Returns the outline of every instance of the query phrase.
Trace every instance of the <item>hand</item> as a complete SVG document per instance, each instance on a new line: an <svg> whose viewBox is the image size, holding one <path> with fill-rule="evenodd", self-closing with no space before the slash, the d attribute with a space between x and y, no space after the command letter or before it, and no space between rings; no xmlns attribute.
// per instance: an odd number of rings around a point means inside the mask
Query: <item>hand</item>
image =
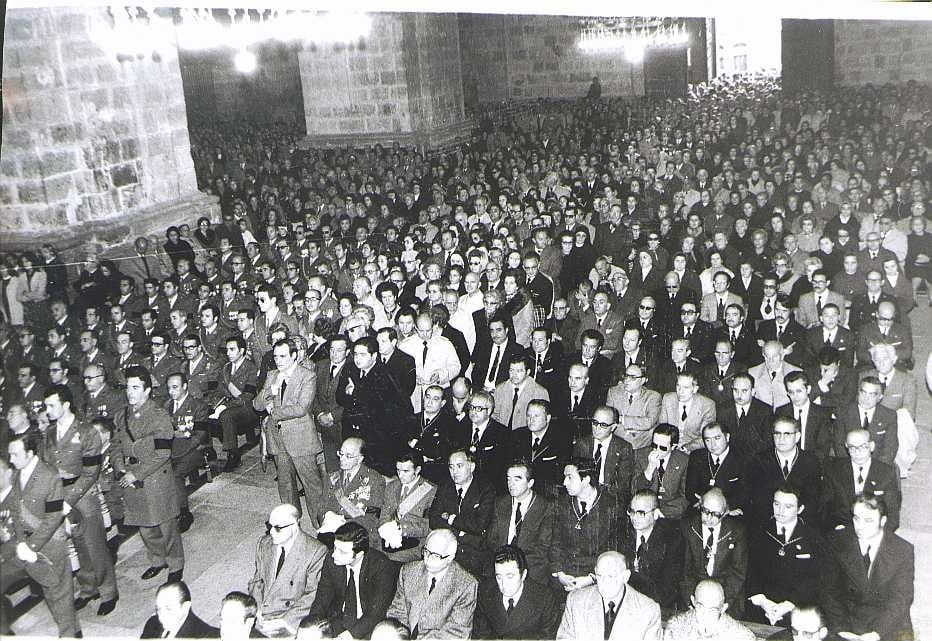
<svg viewBox="0 0 932 641"><path fill-rule="evenodd" d="M135 476L132 472L126 472L119 482L122 487L127 488L133 485L137 480Z"/></svg>
<svg viewBox="0 0 932 641"><path fill-rule="evenodd" d="M30 548L28 544L24 542L19 542L16 547L16 554L18 559L27 563L35 563L38 559L38 554Z"/></svg>
<svg viewBox="0 0 932 641"><path fill-rule="evenodd" d="M230 395L237 399L241 396L242 392L231 382L229 382L227 388Z"/></svg>
<svg viewBox="0 0 932 641"><path fill-rule="evenodd" d="M336 639L345 641L354 639L354 637L352 636L348 630L345 630L339 634L336 638Z"/></svg>
<svg viewBox="0 0 932 641"><path fill-rule="evenodd" d="M434 371L430 376L429 380L431 384L440 384L441 382L441 375L439 371Z"/></svg>
<svg viewBox="0 0 932 641"><path fill-rule="evenodd" d="M566 591L571 591L574 577L572 577L561 571L552 574L553 577L557 578L557 579Z"/></svg>
<svg viewBox="0 0 932 641"><path fill-rule="evenodd" d="M345 388L345 393L349 395L353 394L355 389L355 385L352 379L353 378L348 378L348 380L347 384Z"/></svg>

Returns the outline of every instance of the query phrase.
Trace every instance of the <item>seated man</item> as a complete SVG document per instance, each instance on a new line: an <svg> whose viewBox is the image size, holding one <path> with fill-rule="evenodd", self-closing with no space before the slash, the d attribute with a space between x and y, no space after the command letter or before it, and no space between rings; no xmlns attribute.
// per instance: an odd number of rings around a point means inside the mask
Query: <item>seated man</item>
<svg viewBox="0 0 932 641"><path fill-rule="evenodd" d="M654 431L650 445L637 451L635 455L635 467L632 479L632 493L644 489L650 489L658 496L660 516L671 519L679 519L685 513L688 503L685 493L688 456L676 447L679 439L679 429L674 425L661 423Z"/></svg>
<svg viewBox="0 0 932 641"><path fill-rule="evenodd" d="M768 637L771 641L800 641L804 640L823 641L828 637L829 632L825 622L825 615L820 607L813 605L807 606L798 606L793 609L790 615L790 627Z"/></svg>
<svg viewBox="0 0 932 641"><path fill-rule="evenodd" d="M379 536L382 551L393 561L403 563L420 559L424 540L429 532L429 511L437 491L437 486L421 476L423 459L417 450L409 449L398 456L396 462L397 475L386 484L381 513L379 517Z"/></svg>
<svg viewBox="0 0 932 641"><path fill-rule="evenodd" d="M722 585L729 608L739 617L743 615L745 594L744 592L748 559L748 555L744 524L728 515L728 502L720 488L711 488L703 495L699 514L693 516L683 522L683 534L686 545L684 571L680 586L681 603L687 602L698 584L705 579L713 579Z"/></svg>
<svg viewBox="0 0 932 641"><path fill-rule="evenodd" d="M180 510L178 527L180 532L187 532L195 519L189 509L188 492L186 479L196 471L204 460L199 447L208 442L209 431L206 423L209 419L210 409L204 401L189 394L186 374L177 371L166 378L165 385L169 398L165 403L164 407L171 417L173 430L173 438L171 444L171 456L173 473Z"/></svg>
<svg viewBox="0 0 932 641"><path fill-rule="evenodd" d="M595 565L593 574L596 584L575 591L568 596L556 638L561 639L624 639L657 640L661 639L661 612L658 604L629 585L631 574L626 557L617 551L607 551L600 555Z"/></svg>
<svg viewBox="0 0 932 641"><path fill-rule="evenodd" d="M457 538L456 558L460 565L475 576L481 576L484 557L482 541L491 520L494 507L495 493L490 484L481 476L476 475L476 462L471 454L462 450L456 450L449 457L450 479L440 485L429 511L429 524L432 529L449 528Z"/></svg>
<svg viewBox="0 0 932 641"><path fill-rule="evenodd" d="M661 394L644 386L647 379L646 366L634 363L625 368L623 380L609 389L606 404L617 409L619 414L619 425L616 431L616 435L628 441L634 450L649 445L651 434L658 423L661 407Z"/></svg>
<svg viewBox="0 0 932 641"><path fill-rule="evenodd" d="M384 555L371 547L368 533L362 525L354 522L348 522L338 528L335 534L332 554L325 560L315 598L308 614L303 621L320 618L328 621L334 636L347 632L355 639L368 638L376 624L383 619L395 592L398 568Z"/></svg>
<svg viewBox="0 0 932 641"><path fill-rule="evenodd" d="M601 552L619 548L623 522L617 496L606 486L597 484L597 468L593 459L573 457L564 467L564 483L568 496L560 499L556 506L550 557L551 573L558 583L555 588L570 592L592 584L591 570Z"/></svg>
<svg viewBox="0 0 932 641"><path fill-rule="evenodd" d="M385 478L379 473L371 469L364 463L363 440L357 437L350 437L344 440L338 453L340 470L329 474L329 486L322 502L321 525L318 532L328 533L333 532L341 525L348 520L360 523L368 530L371 538L376 538L385 489Z"/></svg>
<svg viewBox="0 0 932 641"><path fill-rule="evenodd" d="M880 404L897 413L897 428L898 446L895 461L901 476L905 478L916 459L919 436L916 425L917 391L917 381L910 372L896 367L896 354L894 346L886 344L872 346L869 351L874 368L861 374L862 378L875 377L880 381L883 394Z"/></svg>
<svg viewBox="0 0 932 641"><path fill-rule="evenodd" d="M862 495L883 497L886 508L886 528L892 532L898 529L901 503L900 483L894 467L873 457L875 446L868 430L857 428L848 432L845 443L849 458L837 458L828 462L824 469L823 482L823 492L822 523L826 531L838 529L842 526L851 527L852 515L850 507L857 496Z"/></svg>
<svg viewBox="0 0 932 641"><path fill-rule="evenodd" d="M424 391L421 411L415 414L412 419L413 423L407 434L412 435L407 445L417 451L423 460L423 477L437 485L448 476L447 459L452 448L451 440L457 432L458 423L451 409L447 407L443 388L439 385L430 385Z"/></svg>
<svg viewBox="0 0 932 641"><path fill-rule="evenodd" d="M320 575L328 549L301 529L298 522L299 512L294 505L284 504L272 509L268 519L269 533L259 539L256 553L255 572L248 585L248 591L258 604L257 629L265 635L278 634L287 631L293 633L301 619L306 616L315 599Z"/></svg>
<svg viewBox="0 0 932 641"><path fill-rule="evenodd" d="M722 490L728 502L730 510L729 514L733 516L743 515L747 497L745 474L746 459L730 447L730 434L721 423L710 423L703 428L702 435L706 447L692 452L689 456L686 478L686 497L692 513L698 508L702 495L711 487L716 487Z"/></svg>
<svg viewBox="0 0 932 641"><path fill-rule="evenodd" d="M812 525L799 518L807 506L801 503L799 490L790 485L782 485L775 490L773 497L773 523L753 531L749 537L749 560L747 592L754 607L747 612L749 619L774 625L786 625L789 613L797 606L818 603L820 599L819 585L827 554L824 540L815 525L818 517L814 515Z"/></svg>
<svg viewBox="0 0 932 641"><path fill-rule="evenodd" d="M714 402L709 398L698 393L698 379L696 374L688 373L677 374L675 390L663 395L659 422L678 426L680 431L680 447L688 453L702 447L701 430L705 425L716 420L716 408Z"/></svg>
<svg viewBox="0 0 932 641"><path fill-rule="evenodd" d="M886 506L883 498L860 496L852 503L853 525L836 533L829 541L830 559L821 589L822 599L830 630L840 636L877 641L881 639L914 639L910 613L914 591L914 546L886 529Z"/></svg>
<svg viewBox="0 0 932 641"><path fill-rule="evenodd" d="M160 638L216 638L219 631L205 622L192 611L191 596L188 586L182 581L163 583L156 591L156 614L152 616L146 621L140 639Z"/></svg>
<svg viewBox="0 0 932 641"><path fill-rule="evenodd" d="M472 630L473 618L477 600L477 581L455 561L457 550L457 536L449 529L443 528L430 532L423 548L423 560L408 562L401 570L393 599L386 616L395 619L410 630L412 639L425 638L467 638Z"/></svg>
<svg viewBox="0 0 932 641"><path fill-rule="evenodd" d="M880 404L884 390L879 378L869 376L859 380L856 404L849 402L837 410L833 441L834 445L834 456L839 457L848 457L845 441L848 432L859 427L868 430L871 435L871 440L876 443L876 458L893 466L898 450L898 420L896 412Z"/></svg>
<svg viewBox="0 0 932 641"><path fill-rule="evenodd" d="M220 611L220 623L219 636L224 641L245 641L257 635L253 631L257 616L257 603L253 597L243 592L234 591L227 594L222 601Z"/></svg>
<svg viewBox="0 0 932 641"><path fill-rule="evenodd" d="M550 400L549 391L530 376L531 368L531 361L525 354L519 354L512 357L508 366L509 375L507 380L498 384L494 390L495 410L491 419L504 425L510 430L515 430L526 426L526 410L529 402L536 399Z"/></svg>
<svg viewBox="0 0 932 641"><path fill-rule="evenodd" d="M561 429L553 422L550 402L538 399L530 402L527 409L527 427L515 431L513 435L515 459L526 459L531 465L535 488L535 493L552 498L558 498L562 492L563 466L572 454L572 435Z"/></svg>
<svg viewBox="0 0 932 641"><path fill-rule="evenodd" d="M516 460L508 468L506 475L508 495L496 499L493 515L484 540L488 560L483 573L486 577L493 568L490 561L502 545L511 545L520 547L524 556L524 565L533 580L545 585L549 584L549 565L550 547L554 515L554 505L551 499L537 492L533 468L527 461Z"/></svg>
<svg viewBox="0 0 932 641"><path fill-rule="evenodd" d="M756 637L750 630L726 613L729 608L724 591L720 583L714 580L708 579L699 582L690 596L691 610L678 614L668 621L663 639L671 641L753 641Z"/></svg>
<svg viewBox="0 0 932 641"><path fill-rule="evenodd" d="M630 493L630 488L634 465L634 456L630 443L614 434L618 426L618 411L611 406L599 405L592 415L590 434L581 437L577 440L574 450L575 457L592 458L597 465L597 483L609 487L623 505L627 504Z"/></svg>
<svg viewBox="0 0 932 641"><path fill-rule="evenodd" d="M640 490L632 497L628 511L629 526L625 529L623 552L628 559L632 559L632 572L629 585L658 603L662 609L669 611L675 607L678 594L678 582L682 572L684 549L682 534L678 521L659 517L658 500L656 494L650 490Z"/></svg>
<svg viewBox="0 0 932 641"><path fill-rule="evenodd" d="M483 639L550 639L555 635L560 615L560 609L554 594L548 587L529 578L526 558L521 548L516 545L505 545L498 548L493 555L494 581L491 576L485 580L479 594L472 631L472 638Z"/></svg>
<svg viewBox="0 0 932 641"><path fill-rule="evenodd" d="M225 340L225 352L227 360L221 371L221 380L213 400L214 408L223 408L218 415L222 434L222 446L227 455L224 471L234 471L240 465L240 455L238 445L238 430L244 429L249 443L256 442L256 429L258 418L252 402L257 393L258 377L258 369L247 356L246 342L241 336L231 336Z"/></svg>

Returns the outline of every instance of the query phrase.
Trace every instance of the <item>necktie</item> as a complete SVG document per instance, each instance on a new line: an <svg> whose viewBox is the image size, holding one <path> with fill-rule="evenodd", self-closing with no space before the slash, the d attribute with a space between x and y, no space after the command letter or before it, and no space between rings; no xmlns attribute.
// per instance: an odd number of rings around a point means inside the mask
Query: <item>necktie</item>
<svg viewBox="0 0 932 641"><path fill-rule="evenodd" d="M458 506L460 506L462 502L464 494L464 490L462 487L458 488L457 487L458 502Z"/></svg>
<svg viewBox="0 0 932 641"><path fill-rule="evenodd" d="M789 463L788 460L784 460L782 468L782 472L785 480L789 475L790 473Z"/></svg>
<svg viewBox="0 0 932 641"><path fill-rule="evenodd" d="M869 430L869 425L870 423L869 418L867 413L865 412L863 416L863 420L862 427L865 430Z"/></svg>
<svg viewBox="0 0 932 641"><path fill-rule="evenodd" d="M657 472L658 486L658 490L662 488L665 471L664 461L662 459L658 465Z"/></svg>
<svg viewBox="0 0 932 641"><path fill-rule="evenodd" d="M287 380L283 380L280 389L280 402L283 404L285 392L287 387Z"/></svg>
<svg viewBox="0 0 932 641"><path fill-rule="evenodd" d="M802 410L803 409L799 408L796 411L796 420L802 427Z"/></svg>
<svg viewBox="0 0 932 641"><path fill-rule="evenodd" d="M597 468L600 472L601 477L602 453L602 444L601 442L597 444L594 454L594 461Z"/></svg>
<svg viewBox="0 0 932 641"><path fill-rule="evenodd" d="M772 381L774 381L777 373L776 371L771 371L770 374Z"/></svg>
<svg viewBox="0 0 932 641"><path fill-rule="evenodd" d="M830 347L831 345L830 335L829 334L825 334L824 339L824 347Z"/></svg>
<svg viewBox="0 0 932 641"><path fill-rule="evenodd" d="M534 437L534 439L532 445L532 450L536 451L540 446L540 437Z"/></svg>
<svg viewBox="0 0 932 641"><path fill-rule="evenodd" d="M343 486L344 488L348 486L350 484L351 480L351 473L349 472L345 472L343 476Z"/></svg>
<svg viewBox="0 0 932 641"><path fill-rule="evenodd" d="M817 298L817 310L820 315L823 307L823 300L821 296Z"/></svg>
<svg viewBox="0 0 932 641"><path fill-rule="evenodd" d="M764 313L768 315L770 315L771 314L773 310L770 299L768 298L764 309Z"/></svg>
<svg viewBox="0 0 932 641"><path fill-rule="evenodd" d="M633 394L629 394L628 399L628 403L629 409L633 404L633 398L634 400Z"/></svg>
<svg viewBox="0 0 932 641"><path fill-rule="evenodd" d="M403 485L400 497L400 502L404 500L408 495L409 494L411 489L409 485Z"/></svg>
<svg viewBox="0 0 932 641"><path fill-rule="evenodd" d="M335 378L335 374L337 369L337 365L332 365L330 369L330 377L331 381Z"/></svg>
<svg viewBox="0 0 932 641"><path fill-rule="evenodd" d="M496 353L486 379L488 383L494 384L497 377L497 372L499 365L499 361L501 353L501 347L496 345Z"/></svg>
<svg viewBox="0 0 932 641"><path fill-rule="evenodd" d="M719 370L720 378L720 379L724 380L726 376L726 371L724 370Z"/></svg>
<svg viewBox="0 0 932 641"><path fill-rule="evenodd" d="M519 389L516 387L514 391L511 411L509 417L508 426L509 430L512 429L516 406L518 401Z"/></svg>
<svg viewBox="0 0 932 641"><path fill-rule="evenodd" d="M432 593L436 586L436 579L437 578L433 577L431 579L431 583L428 592L428 596Z"/></svg>
<svg viewBox="0 0 932 641"><path fill-rule="evenodd" d="M709 527L708 531L708 535L705 542L704 548L705 556L707 560L711 558L713 552L714 536L714 529Z"/></svg>
<svg viewBox="0 0 932 641"><path fill-rule="evenodd" d="M685 330L685 336L683 336L687 339L690 339L691 337L692 328L691 327L687 327Z"/></svg>
<svg viewBox="0 0 932 641"><path fill-rule="evenodd" d="M864 563L865 569L869 576L871 563L870 552L871 548L872 547L868 546L862 558Z"/></svg>
<svg viewBox="0 0 932 641"><path fill-rule="evenodd" d="M575 410L579 402L579 396L577 395L573 395L572 399L571 412L575 412Z"/></svg>
<svg viewBox="0 0 932 641"><path fill-rule="evenodd" d="M422 365L426 365L426 361L428 353L428 343L427 341L423 341L422 361Z"/></svg>
<svg viewBox="0 0 932 641"><path fill-rule="evenodd" d="M720 465L720 461L718 457L715 457L712 462L711 466L713 478L716 474L717 475Z"/></svg>
<svg viewBox="0 0 932 641"><path fill-rule="evenodd" d="M512 615L511 614L514 608L514 599L509 597L508 601L508 605L506 611L507 616L508 615Z"/></svg>
<svg viewBox="0 0 932 641"><path fill-rule="evenodd" d="M603 322L603 318L597 318L597 325L600 329L601 327Z"/></svg>
<svg viewBox="0 0 932 641"><path fill-rule="evenodd" d="M682 421L686 421L688 416L687 411L685 403L682 407L682 411L681 418Z"/></svg>
<svg viewBox="0 0 932 641"><path fill-rule="evenodd" d="M787 540L786 531L786 529L781 527L780 529L779 527L779 537L781 541L785 544Z"/></svg>
<svg viewBox="0 0 932 641"><path fill-rule="evenodd" d="M348 578L345 589L344 596L343 616L354 621L357 617L356 583L353 569L348 569Z"/></svg>
<svg viewBox="0 0 932 641"><path fill-rule="evenodd" d="M518 538L523 521L523 517L520 503L516 504L515 517L514 537L510 543L515 545Z"/></svg>
<svg viewBox="0 0 932 641"><path fill-rule="evenodd" d="M604 622L604 639L609 639L610 637L613 626L616 616L616 608L615 603L610 601L608 604L608 609L605 613Z"/></svg>
<svg viewBox="0 0 932 641"><path fill-rule="evenodd" d="M863 466L862 466L858 468L858 472L857 481L859 487L863 485L864 483L863 470Z"/></svg>
<svg viewBox="0 0 932 641"><path fill-rule="evenodd" d="M281 552L278 559L277 564L275 576L277 578L283 566L285 558L285 552L284 548L280 548Z"/></svg>
<svg viewBox="0 0 932 641"><path fill-rule="evenodd" d="M885 394L887 382L887 378L884 376L880 376L880 379L882 390Z"/></svg>
<svg viewBox="0 0 932 641"><path fill-rule="evenodd" d="M475 447L476 446L477 446L480 438L478 426L475 426L472 438L471 445Z"/></svg>
<svg viewBox="0 0 932 641"><path fill-rule="evenodd" d="M585 517L587 514L587 502L583 501L580 501L580 518Z"/></svg>
<svg viewBox="0 0 932 641"><path fill-rule="evenodd" d="M636 565L640 565L642 558L645 551L646 539L644 535L640 535L638 545L635 554Z"/></svg>
<svg viewBox="0 0 932 641"><path fill-rule="evenodd" d="M538 354L536 364L535 381L542 371L543 367L543 358L541 354Z"/></svg>
<svg viewBox="0 0 932 641"><path fill-rule="evenodd" d="M737 333L735 330L731 330L730 335L732 344L735 344L737 341Z"/></svg>
<svg viewBox="0 0 932 641"><path fill-rule="evenodd" d="M717 309L717 321L721 321L724 315L725 307L724 302L719 298Z"/></svg>

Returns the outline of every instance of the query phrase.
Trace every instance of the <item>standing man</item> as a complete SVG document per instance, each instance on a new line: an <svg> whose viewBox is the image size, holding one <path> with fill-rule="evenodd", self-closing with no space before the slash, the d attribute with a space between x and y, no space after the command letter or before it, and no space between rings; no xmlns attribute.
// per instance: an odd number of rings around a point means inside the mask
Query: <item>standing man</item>
<svg viewBox="0 0 932 641"><path fill-rule="evenodd" d="M313 524L319 512L323 485L316 459L324 450L310 409L313 402L316 388L316 372L297 366L298 351L285 340L279 340L273 345L273 357L277 370L269 375L261 391L253 400L253 406L258 411L268 411L265 428L270 453L275 459L278 472L278 485L280 498L285 503L296 506L300 514L299 500L297 484L298 480L304 488L308 515Z"/></svg>
<svg viewBox="0 0 932 641"><path fill-rule="evenodd" d="M97 616L105 616L115 609L118 597L113 559L108 548L97 483L102 459L102 446L99 434L88 421L79 420L72 411L73 400L70 389L64 386L53 385L46 392L44 402L50 425L45 434L44 461L57 470L63 485L64 500L71 510L78 513L70 519L73 525L72 537L80 562L78 574L79 596L75 603L76 610L80 610L90 601L99 597L101 601Z"/></svg>
<svg viewBox="0 0 932 641"><path fill-rule="evenodd" d="M8 446L9 461L0 458L0 510L10 515L0 522L0 540L15 549L14 558L4 557L4 562L0 568L0 581L4 586L28 576L42 586L43 596L62 637L75 637L81 634L75 613L73 581L63 524L63 494L62 483L56 470L38 458L41 436L36 432L31 430L13 437Z"/></svg>
<svg viewBox="0 0 932 641"><path fill-rule="evenodd" d="M126 395L128 406L115 417L115 430L111 446L111 458L119 484L124 490L125 524L139 526L139 532L147 551L150 565L141 576L144 581L153 578L167 567L169 571L168 582L181 581L184 564L184 552L177 520L179 509L172 469L171 456L173 433L171 417L151 399L151 379L147 370L137 366L126 370Z"/></svg>

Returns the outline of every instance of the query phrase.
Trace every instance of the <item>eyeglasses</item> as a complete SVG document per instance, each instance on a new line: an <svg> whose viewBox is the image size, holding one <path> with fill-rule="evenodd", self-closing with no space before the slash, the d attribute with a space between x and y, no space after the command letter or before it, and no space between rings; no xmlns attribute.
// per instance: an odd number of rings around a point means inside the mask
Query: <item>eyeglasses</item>
<svg viewBox="0 0 932 641"><path fill-rule="evenodd" d="M697 311L693 309L685 309L681 310L681 315L685 314L688 315L692 315L697 314Z"/></svg>
<svg viewBox="0 0 932 641"><path fill-rule="evenodd" d="M358 458L362 455L358 453L343 452L342 450L337 452L338 457L348 458L351 459Z"/></svg>
<svg viewBox="0 0 932 641"><path fill-rule="evenodd" d="M594 419L590 421L593 427L597 427L602 429L611 428L615 423L608 423L600 421Z"/></svg>
<svg viewBox="0 0 932 641"><path fill-rule="evenodd" d="M724 516L724 512L720 512L714 511L702 506L699 511L704 515L711 516L715 518L721 518Z"/></svg>
<svg viewBox="0 0 932 641"><path fill-rule="evenodd" d="M796 431L782 432L774 431L773 434L774 437L778 438L795 437L797 433Z"/></svg>
<svg viewBox="0 0 932 641"><path fill-rule="evenodd" d="M653 512L653 510L640 510L628 509L626 513L630 516L635 516L643 518L647 516Z"/></svg>
<svg viewBox="0 0 932 641"><path fill-rule="evenodd" d="M103 377L104 376L103 374L99 374L99 375L88 376L86 375L82 377L84 381L92 380Z"/></svg>
<svg viewBox="0 0 932 641"><path fill-rule="evenodd" d="M656 450L663 451L665 452L670 450L670 446L662 445L660 445L656 443L652 443L651 445L651 449Z"/></svg>
<svg viewBox="0 0 932 641"><path fill-rule="evenodd" d="M845 447L850 451L866 451L870 449L870 443L863 444L857 445L846 444Z"/></svg>
<svg viewBox="0 0 932 641"><path fill-rule="evenodd" d="M422 550L423 556L427 559L432 558L438 560L443 560L447 559L451 556L450 554L444 555L435 552L425 547Z"/></svg>
<svg viewBox="0 0 932 641"><path fill-rule="evenodd" d="M647 311L651 311L655 309L654 307L647 306L643 305L639 305L639 309L642 310Z"/></svg>
<svg viewBox="0 0 932 641"><path fill-rule="evenodd" d="M645 377L641 374L630 374L626 373L624 376L625 381L626 380L635 380L640 379Z"/></svg>
<svg viewBox="0 0 932 641"><path fill-rule="evenodd" d="M893 322L895 318L889 317L879 317L877 318L878 322Z"/></svg>
<svg viewBox="0 0 932 641"><path fill-rule="evenodd" d="M268 530L273 530L277 532L280 532L296 524L296 522L280 525L274 525L266 521L266 526Z"/></svg>
<svg viewBox="0 0 932 641"><path fill-rule="evenodd" d="M193 350L198 348L200 346L196 345L184 345L182 346L184 350Z"/></svg>
<svg viewBox="0 0 932 641"><path fill-rule="evenodd" d="M472 405L469 407L469 411L474 411L481 412L490 411L492 407L480 406L476 406Z"/></svg>

